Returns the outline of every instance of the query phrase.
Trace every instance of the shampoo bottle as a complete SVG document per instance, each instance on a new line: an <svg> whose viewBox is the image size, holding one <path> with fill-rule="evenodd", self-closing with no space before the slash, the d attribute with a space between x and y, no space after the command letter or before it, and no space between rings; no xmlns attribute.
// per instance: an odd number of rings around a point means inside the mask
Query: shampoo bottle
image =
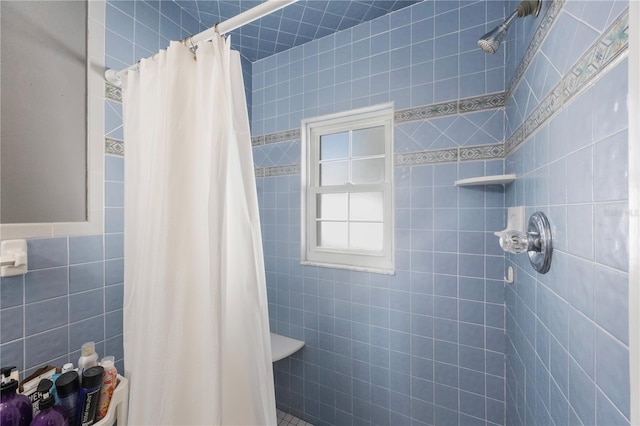
<svg viewBox="0 0 640 426"><path fill-rule="evenodd" d="M2 395L0 401L0 425L5 426L20 426L20 412L10 401L5 398L4 386L3 384Z"/></svg>
<svg viewBox="0 0 640 426"><path fill-rule="evenodd" d="M96 414L98 405L98 401L101 387L104 368L100 366L94 366L85 370L83 374L78 401L78 426L91 426L95 421Z"/></svg>
<svg viewBox="0 0 640 426"><path fill-rule="evenodd" d="M39 406L40 412L36 415L31 424L33 426L68 426L67 418L63 413L63 411L57 409L54 405L54 397L51 393L51 389L53 386L53 381L46 379L40 381L38 388L38 392L41 393L42 397L39 402Z"/></svg>
<svg viewBox="0 0 640 426"><path fill-rule="evenodd" d="M106 416L113 393L116 386L117 372L115 365L115 356L107 356L102 359L100 364L104 369L102 386L100 392L98 410L96 416L96 421L100 420Z"/></svg>
<svg viewBox="0 0 640 426"><path fill-rule="evenodd" d="M95 351L95 342L88 342L81 345L81 355L78 361L78 374L80 375L80 379L82 382L82 375L85 370L91 367L98 365L98 355Z"/></svg>
<svg viewBox="0 0 640 426"><path fill-rule="evenodd" d="M78 407L77 409L80 385L77 372L72 370L61 375L55 382L57 393L60 404L65 410L68 422L70 426L76 426L77 415Z"/></svg>
<svg viewBox="0 0 640 426"><path fill-rule="evenodd" d="M58 378L63 374L70 371L74 371L72 363L65 363L61 369L61 373L54 374L51 380L55 383ZM50 392L53 396L55 400L56 407L61 407L61 403L59 398L57 394L57 388L54 386L51 390L51 392Z"/></svg>
<svg viewBox="0 0 640 426"><path fill-rule="evenodd" d="M33 417L33 408L30 399L25 395L17 393L18 381L11 378L11 373L16 367L7 367L1 369L2 381L0 392L0 397L2 405L2 426L4 426L4 421L5 417L13 417L15 412L5 407L10 406L17 410L18 416L18 421L16 424L19 426L29 426ZM7 420L7 424L12 424L10 420ZM4 414L6 409L6 415Z"/></svg>

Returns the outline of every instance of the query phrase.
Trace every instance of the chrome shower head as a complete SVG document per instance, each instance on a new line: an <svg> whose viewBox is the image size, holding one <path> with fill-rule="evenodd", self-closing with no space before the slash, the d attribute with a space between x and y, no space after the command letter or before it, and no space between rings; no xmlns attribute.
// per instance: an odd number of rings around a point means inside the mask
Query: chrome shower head
<svg viewBox="0 0 640 426"><path fill-rule="evenodd" d="M512 14L500 25L487 33L478 40L478 46L485 52L491 54L495 54L499 48L500 44L504 39L510 23L517 17L522 17L530 15L538 16L541 6L541 0L523 0Z"/></svg>
<svg viewBox="0 0 640 426"><path fill-rule="evenodd" d="M491 54L495 54L504 38L505 38L508 27L508 25L502 24L489 32L485 34L482 38L478 40L478 46L485 52Z"/></svg>

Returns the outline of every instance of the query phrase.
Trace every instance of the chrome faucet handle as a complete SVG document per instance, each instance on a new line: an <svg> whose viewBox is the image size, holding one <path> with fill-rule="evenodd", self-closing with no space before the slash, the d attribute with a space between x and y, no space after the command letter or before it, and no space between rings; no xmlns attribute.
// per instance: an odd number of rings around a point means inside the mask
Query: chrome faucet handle
<svg viewBox="0 0 640 426"><path fill-rule="evenodd" d="M526 233L514 230L506 230L493 233L499 237L499 244L505 251L516 254L527 252L532 266L536 271L543 274L549 271L551 262L552 248L552 242L550 224L546 216L541 212L536 212L530 217Z"/></svg>

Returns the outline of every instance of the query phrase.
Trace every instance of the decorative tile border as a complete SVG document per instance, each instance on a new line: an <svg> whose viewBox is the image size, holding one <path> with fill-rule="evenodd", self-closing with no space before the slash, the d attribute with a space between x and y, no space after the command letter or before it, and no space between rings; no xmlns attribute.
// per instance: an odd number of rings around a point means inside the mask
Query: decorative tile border
<svg viewBox="0 0 640 426"><path fill-rule="evenodd" d="M256 168L254 169L256 177L270 177L279 176L300 174L300 164L293 164L289 165L261 168Z"/></svg>
<svg viewBox="0 0 640 426"><path fill-rule="evenodd" d="M551 91L531 114L525 119L523 124L505 140L505 153L509 154L525 141L533 133L574 97L583 91L627 52L628 46L628 40L629 14L627 9L601 36L587 51Z"/></svg>
<svg viewBox="0 0 640 426"><path fill-rule="evenodd" d="M458 107L459 113L473 112L482 110L503 108L505 104L505 93L502 92L492 94L469 98L459 100Z"/></svg>
<svg viewBox="0 0 640 426"><path fill-rule="evenodd" d="M409 153L396 154L395 159L395 165L400 166L405 166L451 162L497 159L502 159L504 156L505 148L503 143L496 144L466 147L462 147L440 150L425 151Z"/></svg>
<svg viewBox="0 0 640 426"><path fill-rule="evenodd" d="M396 123L427 119L436 117L473 112L484 110L504 108L505 102L505 92L499 92L486 95L468 98L436 104L427 105L406 109L396 111L394 115ZM284 131L263 135L253 136L251 139L253 147L266 144L297 140L301 139L300 129L291 129Z"/></svg>
<svg viewBox="0 0 640 426"><path fill-rule="evenodd" d="M504 107L505 103L505 96L504 92L495 93L436 104L422 106L406 109L396 111L394 117L396 123L406 122L456 114L492 109L496 109Z"/></svg>
<svg viewBox="0 0 640 426"><path fill-rule="evenodd" d="M567 75L563 79L563 88L562 92L564 100L569 99L577 93L601 71L627 50L628 46L629 15L628 11L612 24L612 26L601 37L592 48L588 51L584 55Z"/></svg>
<svg viewBox="0 0 640 426"><path fill-rule="evenodd" d="M458 101L452 101L450 102L423 106L407 109L395 111L394 116L396 123L419 120L448 115L458 114Z"/></svg>
<svg viewBox="0 0 640 426"><path fill-rule="evenodd" d="M120 140L109 138L105 138L105 153L108 154L123 156L124 154L124 142Z"/></svg>
<svg viewBox="0 0 640 426"><path fill-rule="evenodd" d="M504 157L505 147L503 143L496 144L468 147L460 147L458 157L460 161L476 160L495 159L500 159Z"/></svg>
<svg viewBox="0 0 640 426"><path fill-rule="evenodd" d="M276 133L270 134L264 136L264 143L267 144L300 139L301 136L299 127L297 128Z"/></svg>
<svg viewBox="0 0 640 426"><path fill-rule="evenodd" d="M524 123L518 127L509 138L506 139L505 144L505 155L511 152L519 145L524 141Z"/></svg>
<svg viewBox="0 0 640 426"><path fill-rule="evenodd" d="M456 162L458 159L458 148L449 149L417 152L397 154L395 156L395 165L400 166L407 166L424 164L428 164L450 162Z"/></svg>
<svg viewBox="0 0 640 426"><path fill-rule="evenodd" d="M561 85L559 84L551 90L551 91L542 101L538 106L525 120L524 124L525 134L525 138L533 132L544 123L557 111L561 108L563 103Z"/></svg>
<svg viewBox="0 0 640 426"><path fill-rule="evenodd" d="M118 102L122 102L122 89L113 85L109 83L105 83L105 98L113 100Z"/></svg>
<svg viewBox="0 0 640 426"><path fill-rule="evenodd" d="M275 133L257 136L253 136L251 139L252 143L252 146L256 146L287 141L299 140L301 137L300 128L296 129L291 129Z"/></svg>
<svg viewBox="0 0 640 426"><path fill-rule="evenodd" d="M523 77L531 62L549 33L556 19L559 15L563 8L566 0L552 0L544 16L542 21L536 31L523 57L508 84L506 90L507 95L505 99L509 99L520 81Z"/></svg>
<svg viewBox="0 0 640 426"><path fill-rule="evenodd" d="M395 166L408 166L430 164L447 163L461 161L471 161L497 159L503 159L505 151L505 146L503 143L495 144L437 150L422 151L418 152L395 154ZM290 165L278 166L254 169L256 178L290 175L300 174L300 164L292 164Z"/></svg>

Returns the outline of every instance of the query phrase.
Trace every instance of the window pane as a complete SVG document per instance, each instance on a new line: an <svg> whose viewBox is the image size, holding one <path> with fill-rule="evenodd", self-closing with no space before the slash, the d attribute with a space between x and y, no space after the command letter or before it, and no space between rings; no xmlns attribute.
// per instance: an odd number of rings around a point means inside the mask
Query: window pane
<svg viewBox="0 0 640 426"><path fill-rule="evenodd" d="M348 161L339 161L320 164L320 186L342 185L349 180L349 165Z"/></svg>
<svg viewBox="0 0 640 426"><path fill-rule="evenodd" d="M318 247L326 248L343 249L348 248L347 233L347 222L317 222L317 243Z"/></svg>
<svg viewBox="0 0 640 426"><path fill-rule="evenodd" d="M350 211L350 220L379 221L383 221L383 196L382 192L373 192L371 193L354 193L350 194L350 199L349 203Z"/></svg>
<svg viewBox="0 0 640 426"><path fill-rule="evenodd" d="M348 132L343 132L341 133L329 134L320 136L320 160L334 159L347 158L349 155L349 136Z"/></svg>
<svg viewBox="0 0 640 426"><path fill-rule="evenodd" d="M384 126L375 127L353 131L352 136L352 156L355 157L375 155L381 155L385 153L385 130Z"/></svg>
<svg viewBox="0 0 640 426"><path fill-rule="evenodd" d="M339 193L337 194L317 194L317 218L322 219L347 220L347 193Z"/></svg>
<svg viewBox="0 0 640 426"><path fill-rule="evenodd" d="M354 249L370 251L382 251L383 247L383 227L382 223L350 223L350 236L349 240L350 248Z"/></svg>
<svg viewBox="0 0 640 426"><path fill-rule="evenodd" d="M374 158L374 159L352 160L352 183L357 184L379 183L384 181L385 166L384 162L384 158Z"/></svg>

